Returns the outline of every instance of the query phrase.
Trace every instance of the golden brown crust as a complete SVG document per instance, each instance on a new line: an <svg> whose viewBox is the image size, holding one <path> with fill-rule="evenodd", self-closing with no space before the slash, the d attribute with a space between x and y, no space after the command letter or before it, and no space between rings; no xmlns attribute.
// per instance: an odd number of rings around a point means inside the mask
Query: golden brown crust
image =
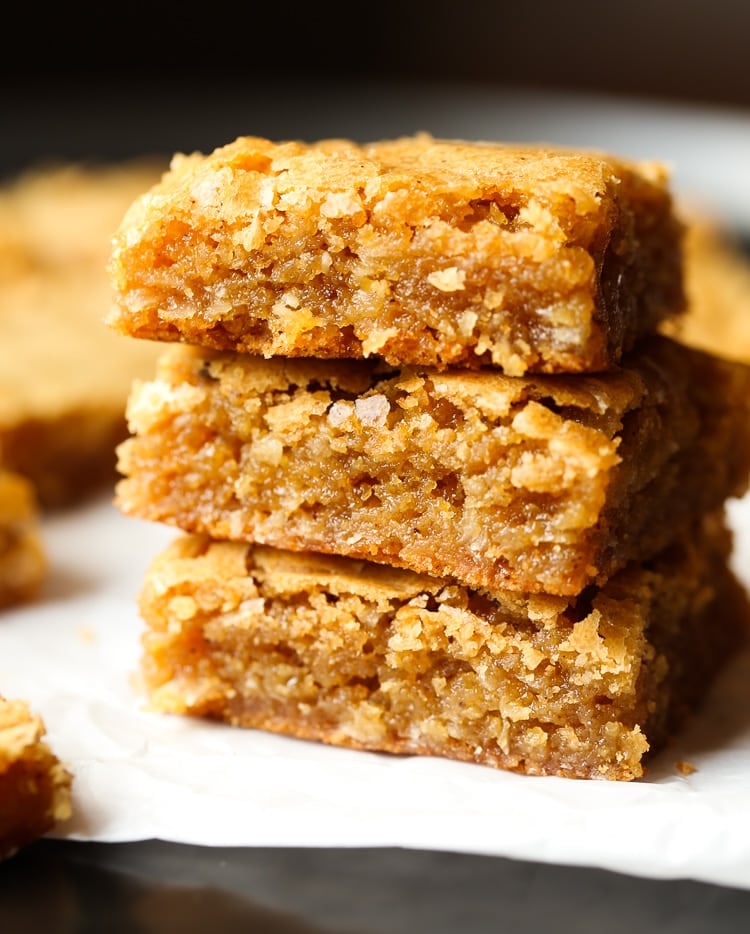
<svg viewBox="0 0 750 934"><path fill-rule="evenodd" d="M110 300L110 288L105 269L112 234L133 197L160 176L156 164L139 162L107 167L63 166L27 172L0 189L0 464L31 479L43 507L70 504L105 483L115 484L115 446L126 434L124 408L132 377L150 374L157 352L149 342L122 341L104 323Z"/></svg>
<svg viewBox="0 0 750 934"><path fill-rule="evenodd" d="M47 562L41 539L37 500L33 485L23 477L0 469L0 608L31 600L37 596L46 574Z"/></svg>
<svg viewBox="0 0 750 934"><path fill-rule="evenodd" d="M116 236L109 268L116 298L109 323L122 334L274 356L361 357L380 355L393 364L473 367L490 363L508 373L597 371L611 367L638 337L682 310L681 226L674 216L665 168L654 164L637 164L594 152L432 138L422 135L358 145L347 139L281 143L245 136L206 155L174 156L170 172L131 206Z"/></svg>
<svg viewBox="0 0 750 934"><path fill-rule="evenodd" d="M571 598L501 592L488 596L452 582L349 559L283 552L196 536L181 536L154 560L144 582L139 604L146 623L142 670L151 707L157 711L221 719L237 726L258 728L352 748L463 759L528 774L628 780L641 776L646 755L656 752L706 692L714 673L747 632L748 618L743 592L725 566L731 542L718 517L711 517L704 528L647 566L625 569L602 588Z"/></svg>
<svg viewBox="0 0 750 934"><path fill-rule="evenodd" d="M119 449L118 505L124 513L224 539L253 541L288 549L344 554L439 576L452 576L476 587L575 594L592 581L601 581L627 562L654 554L702 513L745 491L750 473L750 368L715 359L659 338L645 346L618 371L599 376L545 376L513 378L491 371L393 370L364 361L274 360L181 347L166 349L156 379L135 386L128 406L132 435Z"/></svg>
<svg viewBox="0 0 750 934"><path fill-rule="evenodd" d="M42 719L31 711L27 702L0 697L0 859L7 858L19 848L42 836L58 824L70 818L72 811L70 791L72 784L72 775L61 763L43 738L46 732Z"/></svg>

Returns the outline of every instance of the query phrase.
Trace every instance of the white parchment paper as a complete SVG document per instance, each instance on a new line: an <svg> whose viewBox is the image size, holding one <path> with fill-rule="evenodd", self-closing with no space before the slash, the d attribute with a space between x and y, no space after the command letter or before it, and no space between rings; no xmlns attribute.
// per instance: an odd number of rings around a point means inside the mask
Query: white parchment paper
<svg viewBox="0 0 750 934"><path fill-rule="evenodd" d="M43 597L35 605L0 613L0 694L29 700L48 726L48 741L74 774L74 818L52 836L111 842L154 838L205 845L284 846L396 846L468 852L603 868L654 878L690 878L750 889L750 651L736 658L716 685L706 706L677 743L652 764L648 777L633 784L519 776L487 767L429 758L401 757L350 751L263 733L145 712L132 679L138 663L141 624L135 602L148 563L177 533L165 527L123 517L105 500L46 520L44 531L51 567ZM736 539L734 562L744 581L750 582L750 499L728 504ZM698 770L686 777L675 768L676 760L690 761Z"/></svg>

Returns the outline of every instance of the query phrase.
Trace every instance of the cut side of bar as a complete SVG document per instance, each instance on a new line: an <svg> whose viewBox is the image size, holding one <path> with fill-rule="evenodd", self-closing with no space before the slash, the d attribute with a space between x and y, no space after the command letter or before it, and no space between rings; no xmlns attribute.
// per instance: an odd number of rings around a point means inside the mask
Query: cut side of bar
<svg viewBox="0 0 750 934"><path fill-rule="evenodd" d="M613 366L638 338L683 310L681 224L675 215L665 167L654 163L635 163L605 154L551 147L436 139L423 134L361 145L349 140L279 142L244 136L208 154L176 155L167 174L133 203L115 236L109 268L115 300L108 322L125 335L273 356L358 357L378 355L395 365L475 367L490 364L509 373L599 371Z"/></svg>
<svg viewBox="0 0 750 934"><path fill-rule="evenodd" d="M601 588L591 588L575 598L474 591L458 583L349 559L288 552L183 534L154 560L145 578L139 605L145 625L141 674L150 709L156 712L212 718L232 724L355 749L452 758L533 775L622 780L641 778L649 758L663 747L709 690L713 677L748 633L747 598L726 564L731 542L719 518L715 515L648 565L627 567Z"/></svg>
<svg viewBox="0 0 750 934"><path fill-rule="evenodd" d="M441 577L452 576L474 587L572 595L606 578L630 561L646 559L683 533L696 518L746 490L750 473L750 369L658 338L642 346L618 371L600 375L509 377L490 371L393 370L375 362L271 359L173 345L163 353L155 380L135 383L127 410L132 436L120 446L116 502L123 513L224 540L248 541L291 550L347 555Z"/></svg>

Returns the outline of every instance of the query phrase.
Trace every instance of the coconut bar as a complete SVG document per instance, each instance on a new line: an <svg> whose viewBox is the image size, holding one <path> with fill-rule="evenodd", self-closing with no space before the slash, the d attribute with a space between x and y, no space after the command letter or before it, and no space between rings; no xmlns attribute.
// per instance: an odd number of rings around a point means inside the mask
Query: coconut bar
<svg viewBox="0 0 750 934"><path fill-rule="evenodd" d="M43 508L66 506L115 481L115 445L127 435L124 409L132 378L151 374L157 354L153 342L122 341L102 322L109 306L110 288L105 269L112 232L135 195L160 175L155 164L140 161L97 168L74 164L27 171L0 188L0 464L32 480Z"/></svg>
<svg viewBox="0 0 750 934"><path fill-rule="evenodd" d="M455 582L350 559L281 551L185 534L153 560L140 595L140 610L146 625L143 635L142 675L149 708L157 712L200 717L355 749L459 759L533 775L629 780L642 776L649 758L659 751L707 693L715 673L748 632L745 594L726 566L730 539L715 516L649 564L627 567L604 585L572 598L472 590Z"/></svg>
<svg viewBox="0 0 750 934"><path fill-rule="evenodd" d="M640 336L683 311L681 224L675 216L666 168L656 163L632 162L601 153L533 145L442 140L422 135L362 144L339 139L304 142L242 137L208 154L176 154L166 175L133 203L115 236L109 268L115 299L108 323L125 335L273 356L384 357L389 363L439 367L493 365L508 373L596 371L609 368Z"/></svg>
<svg viewBox="0 0 750 934"><path fill-rule="evenodd" d="M222 539L248 541L284 549L346 555L441 577L452 576L474 587L573 595L633 560L644 560L683 532L697 516L744 492L750 477L750 369L656 337L615 372L599 375L509 377L497 372L389 368L381 362L272 359L174 345L164 350L155 379L134 384L127 411L132 436L119 447L116 501L123 513Z"/></svg>

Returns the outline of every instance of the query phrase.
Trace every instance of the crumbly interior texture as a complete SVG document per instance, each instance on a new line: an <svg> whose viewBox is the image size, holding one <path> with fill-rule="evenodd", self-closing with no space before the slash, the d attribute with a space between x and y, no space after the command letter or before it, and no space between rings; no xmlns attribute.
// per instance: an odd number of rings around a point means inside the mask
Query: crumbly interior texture
<svg viewBox="0 0 750 934"><path fill-rule="evenodd" d="M103 323L112 297L106 269L112 234L135 195L160 176L157 164L137 162L105 167L66 165L30 171L0 188L0 464L32 480L42 507L67 506L115 479L115 447L127 434L124 410L132 379L152 373L158 347L149 341L124 341Z"/></svg>
<svg viewBox="0 0 750 934"><path fill-rule="evenodd" d="M249 541L285 549L346 555L460 580L475 587L573 595L631 561L650 556L686 529L696 516L745 491L750 473L750 368L711 357L659 337L633 355L625 368L603 375L509 377L490 371L389 370L371 362L272 359L174 346L164 352L156 379L135 384L128 408L132 437L120 445L116 502L125 514L161 522L218 539Z"/></svg>
<svg viewBox="0 0 750 934"><path fill-rule="evenodd" d="M18 475L0 469L0 608L28 601L36 597L45 578L47 567L47 561L40 530L37 498L33 487L29 481Z"/></svg>
<svg viewBox="0 0 750 934"><path fill-rule="evenodd" d="M42 719L31 710L27 702L0 697L0 859L9 857L21 847L40 837L71 816L72 811L71 798L72 775L63 765L43 738L46 732Z"/></svg>
<svg viewBox="0 0 750 934"><path fill-rule="evenodd" d="M357 749L447 757L535 775L622 780L642 777L647 757L660 750L706 692L728 653L748 635L744 592L728 571L729 537L715 515L697 531L648 564L626 568L604 585L572 598L500 592L489 595L452 582L350 559L287 552L184 535L155 559L146 576L139 602L144 621L142 675L150 707L157 712L214 718L240 727L255 728Z"/></svg>
<svg viewBox="0 0 750 934"><path fill-rule="evenodd" d="M730 359L750 362L750 256L727 229L709 217L699 216L691 219L687 224L685 239L685 285L688 303L686 312L681 318L663 322L662 330L688 344Z"/></svg>
<svg viewBox="0 0 750 934"><path fill-rule="evenodd" d="M109 324L127 335L273 356L362 357L378 354L393 364L472 367L490 364L508 373L597 371L610 367L640 336L683 309L680 223L674 215L666 170L662 165L630 162L594 152L433 138L420 135L362 145L338 139L309 143L242 137L208 154L176 155L166 176L134 202L116 235L109 267L115 298Z"/></svg>

